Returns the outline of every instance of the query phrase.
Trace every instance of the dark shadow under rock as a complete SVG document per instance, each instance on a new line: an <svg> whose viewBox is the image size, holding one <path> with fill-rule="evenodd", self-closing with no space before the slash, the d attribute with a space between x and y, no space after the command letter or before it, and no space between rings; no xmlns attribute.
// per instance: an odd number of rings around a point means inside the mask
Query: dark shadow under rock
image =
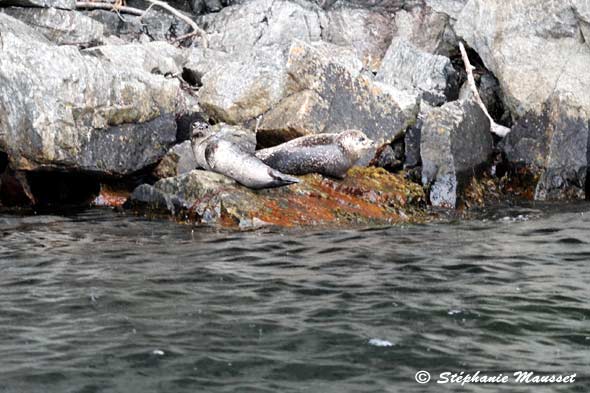
<svg viewBox="0 0 590 393"><path fill-rule="evenodd" d="M49 207L78 206L89 206L99 193L100 189L99 180L96 176L80 173L70 173L47 171L41 171L37 172L31 172L26 175L37 206Z"/></svg>
<svg viewBox="0 0 590 393"><path fill-rule="evenodd" d="M6 167L0 175L0 204L4 206L15 207L24 207L31 206L36 204L36 199L33 195L25 172L19 171L14 171Z"/></svg>

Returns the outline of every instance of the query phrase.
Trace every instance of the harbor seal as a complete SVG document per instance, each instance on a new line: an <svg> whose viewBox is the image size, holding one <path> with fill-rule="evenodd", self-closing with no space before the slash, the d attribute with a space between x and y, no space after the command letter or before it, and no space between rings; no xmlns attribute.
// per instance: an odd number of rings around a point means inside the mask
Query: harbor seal
<svg viewBox="0 0 590 393"><path fill-rule="evenodd" d="M363 153L374 147L374 143L360 130L348 130L337 134L319 134L300 137L271 148L262 149L256 152L256 156L266 164L275 169L287 174L296 175L302 175L310 173L317 173L335 178L344 178L348 170L362 157Z"/></svg>
<svg viewBox="0 0 590 393"><path fill-rule="evenodd" d="M235 143L222 139L214 134L207 135L205 130L195 134L192 144L193 151L197 164L203 169L219 173L227 176L233 179L239 183L251 189L258 189L279 187L291 184L298 183L300 180L295 177L284 174L270 167L253 155L245 151L242 147Z"/></svg>

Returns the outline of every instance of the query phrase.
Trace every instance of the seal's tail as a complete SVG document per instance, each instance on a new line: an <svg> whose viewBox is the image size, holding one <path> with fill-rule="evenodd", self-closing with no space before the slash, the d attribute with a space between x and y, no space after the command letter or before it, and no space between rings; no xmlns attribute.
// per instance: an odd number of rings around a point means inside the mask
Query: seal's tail
<svg viewBox="0 0 590 393"><path fill-rule="evenodd" d="M298 178L288 175L282 173L274 169L270 168L268 172L269 175L273 180L270 186L273 187L279 187L297 183L301 182Z"/></svg>

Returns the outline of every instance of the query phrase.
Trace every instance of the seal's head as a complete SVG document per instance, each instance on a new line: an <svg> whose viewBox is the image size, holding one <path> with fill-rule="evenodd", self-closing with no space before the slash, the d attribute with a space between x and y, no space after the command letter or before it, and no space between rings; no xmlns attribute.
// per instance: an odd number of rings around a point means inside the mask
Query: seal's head
<svg viewBox="0 0 590 393"><path fill-rule="evenodd" d="M339 134L337 138L337 142L351 157L355 161L361 158L362 155L369 150L375 148L375 143L365 135L362 131L358 130L348 130Z"/></svg>
<svg viewBox="0 0 590 393"><path fill-rule="evenodd" d="M201 139L206 137L212 134L212 132L211 128L208 123L200 121L195 121L191 126L191 138L194 139Z"/></svg>

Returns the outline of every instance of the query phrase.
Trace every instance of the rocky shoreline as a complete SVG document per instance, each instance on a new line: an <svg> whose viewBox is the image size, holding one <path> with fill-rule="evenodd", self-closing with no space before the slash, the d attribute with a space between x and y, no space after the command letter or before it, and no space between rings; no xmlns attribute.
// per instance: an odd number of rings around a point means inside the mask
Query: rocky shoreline
<svg viewBox="0 0 590 393"><path fill-rule="evenodd" d="M178 221L236 228L375 225L424 221L432 208L463 209L513 198L531 200L586 200L590 151L590 9L587 1L547 2L540 0L514 0L509 7L499 1L465 0L380 1L370 0L209 0L169 1L176 13L142 0L129 0L126 5L65 0L0 0L0 206L4 209L73 206L121 206L141 214L173 216ZM196 169L189 140L194 127L208 127L233 141L247 144L252 150L273 146L300 136L360 129L380 146L340 180L314 175L301 176L301 183L278 189L251 191L225 176ZM459 43L465 44L480 98L492 118L491 123L469 90ZM490 132L495 122L511 131L503 138Z"/></svg>

